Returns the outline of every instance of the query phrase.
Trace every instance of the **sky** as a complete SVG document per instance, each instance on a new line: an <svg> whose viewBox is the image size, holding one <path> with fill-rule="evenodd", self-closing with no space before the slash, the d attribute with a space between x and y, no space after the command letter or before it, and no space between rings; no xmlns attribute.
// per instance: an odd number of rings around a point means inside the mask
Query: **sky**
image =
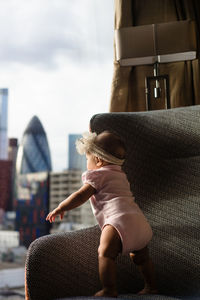
<svg viewBox="0 0 200 300"><path fill-rule="evenodd" d="M114 0L0 0L0 88L9 88L8 109L8 138L17 137L21 141L24 131L33 116L37 115L42 123L47 135L50 148L53 167L53 171L61 171L67 168L68 134L73 133L81 133L88 130L89 121L94 113L108 112L110 97L113 66L114 12Z"/></svg>

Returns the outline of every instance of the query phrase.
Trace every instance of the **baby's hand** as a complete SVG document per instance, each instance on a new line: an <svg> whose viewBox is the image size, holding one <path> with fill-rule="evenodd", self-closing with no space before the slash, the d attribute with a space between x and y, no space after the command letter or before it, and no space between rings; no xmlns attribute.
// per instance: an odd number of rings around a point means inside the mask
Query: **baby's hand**
<svg viewBox="0 0 200 300"><path fill-rule="evenodd" d="M57 215L60 215L60 219L62 220L64 216L64 212L58 207L56 208L51 212L47 215L46 220L50 222L50 223L54 222Z"/></svg>

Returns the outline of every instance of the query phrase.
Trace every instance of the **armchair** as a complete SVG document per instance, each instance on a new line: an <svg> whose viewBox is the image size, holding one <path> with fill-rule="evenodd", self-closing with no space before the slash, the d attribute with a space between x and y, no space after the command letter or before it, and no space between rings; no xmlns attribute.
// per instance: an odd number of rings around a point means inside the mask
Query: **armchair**
<svg viewBox="0 0 200 300"><path fill-rule="evenodd" d="M189 107L166 110L130 113L112 113L98 114L92 117L90 124L92 131L100 132L104 130L112 130L123 138L127 146L127 156L124 168L131 185L132 190L137 202L141 207L153 228L154 235L149 247L155 266L159 295L153 295L137 296L137 292L142 288L143 283L142 278L128 256L119 256L117 260L119 299L167 299L200 299L200 160L200 106ZM64 299L73 297L94 299L93 294L100 289L100 283L98 277L98 263L97 250L99 242L100 232L98 226L72 232L58 233L42 237L34 241L29 248L26 263L26 283L27 299L36 300Z"/></svg>

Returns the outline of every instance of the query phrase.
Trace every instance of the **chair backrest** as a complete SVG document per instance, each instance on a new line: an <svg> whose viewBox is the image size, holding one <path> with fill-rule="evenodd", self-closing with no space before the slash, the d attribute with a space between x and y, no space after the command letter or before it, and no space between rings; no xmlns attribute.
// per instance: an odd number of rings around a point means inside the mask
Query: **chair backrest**
<svg viewBox="0 0 200 300"><path fill-rule="evenodd" d="M128 113L112 113L98 114L92 117L90 124L92 131L101 132L104 130L109 130L118 134L125 141L127 149L127 155L124 169L130 182L133 193L137 202L144 212L152 226L154 232L154 236L150 246L151 253L155 264L159 286L162 293L171 294L200 296L200 175L200 106L188 107L168 110Z"/></svg>

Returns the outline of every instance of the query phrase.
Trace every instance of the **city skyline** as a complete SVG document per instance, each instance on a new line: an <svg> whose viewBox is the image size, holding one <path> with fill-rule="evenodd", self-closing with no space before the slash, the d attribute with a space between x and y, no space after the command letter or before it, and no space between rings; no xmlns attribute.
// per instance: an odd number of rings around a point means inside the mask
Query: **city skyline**
<svg viewBox="0 0 200 300"><path fill-rule="evenodd" d="M45 128L51 151L53 171L66 169L67 153L68 148L67 141L68 134L78 134L88 130L89 121L93 114L104 112L108 112L110 96L113 67L114 14L114 0L79 0L73 1L67 0L49 1L29 0L31 1L20 0L17 4L13 1L0 2L1 37L0 72L0 88L9 88L8 111L8 138L18 138L20 144L27 123L34 115L38 116ZM12 35L12 39L7 38Z"/></svg>

